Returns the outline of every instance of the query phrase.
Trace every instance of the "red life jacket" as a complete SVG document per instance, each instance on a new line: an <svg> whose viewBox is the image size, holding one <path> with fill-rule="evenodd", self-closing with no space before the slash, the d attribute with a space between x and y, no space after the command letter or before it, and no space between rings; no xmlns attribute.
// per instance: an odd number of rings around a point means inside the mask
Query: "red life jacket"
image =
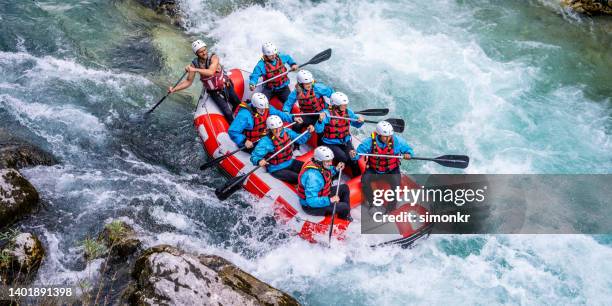
<svg viewBox="0 0 612 306"><path fill-rule="evenodd" d="M350 135L350 120L331 118L330 119L329 123L325 125L323 134L323 138L334 139L339 139L343 140ZM333 107L329 110L330 115L333 116L344 117L348 117L348 111L343 112Z"/></svg>
<svg viewBox="0 0 612 306"><path fill-rule="evenodd" d="M224 89L225 85L226 77L223 70L222 66L219 64L217 71L212 76L206 77L200 74L200 79L202 82L205 89L212 91L220 90ZM200 65L199 58L197 58L192 61L192 65L197 68L201 68L208 69L210 66L212 61L212 57L216 55L213 52L206 60L203 67Z"/></svg>
<svg viewBox="0 0 612 306"><path fill-rule="evenodd" d="M279 56L277 54L276 59L276 65L273 65L271 61L268 61L264 56L263 60L266 72L263 78L264 81L281 74L287 71L287 69ZM283 76L275 79L265 84L269 88L275 88L281 85L289 80L286 74Z"/></svg>
<svg viewBox="0 0 612 306"><path fill-rule="evenodd" d="M253 142L258 140L266 134L267 130L266 124L266 120L269 115L269 109L265 109L264 115L260 115L257 111L251 108L247 103L243 102L236 107L234 114L235 118L237 114L241 109L246 109L251 113L253 120L253 128L250 130L245 129L243 132L245 135L247 140Z"/></svg>
<svg viewBox="0 0 612 306"><path fill-rule="evenodd" d="M385 173L393 170L400 166L400 162L398 158L384 158L380 157L368 156L368 167L380 173ZM385 148L381 148L378 144L376 140L376 136L377 134L373 132L371 136L372 137L371 154L388 155L394 155L393 142L393 137L390 141Z"/></svg>
<svg viewBox="0 0 612 306"><path fill-rule="evenodd" d="M275 153L280 151L286 145L292 141L287 131L283 131L283 136L279 137L272 135L270 137L274 146L274 151L268 154L266 158L271 155ZM277 165L292 159L293 155L293 146L289 146L283 150L268 162L273 165Z"/></svg>
<svg viewBox="0 0 612 306"><path fill-rule="evenodd" d="M310 90L306 91L299 85L296 86L297 99L300 110L305 113L310 113L319 112L324 109L325 105L325 100L321 97L317 97L314 91L314 85L312 85Z"/></svg>
<svg viewBox="0 0 612 306"><path fill-rule="evenodd" d="M321 197L325 197L329 196L331 189L332 180L332 176L331 171L319 166L312 160L310 160L303 165L300 172L298 176L298 183L297 190L298 196L302 199L306 200L305 190L301 182L301 178L305 171L310 169L314 169L319 170L323 177L325 182L323 188L319 191L318 196Z"/></svg>

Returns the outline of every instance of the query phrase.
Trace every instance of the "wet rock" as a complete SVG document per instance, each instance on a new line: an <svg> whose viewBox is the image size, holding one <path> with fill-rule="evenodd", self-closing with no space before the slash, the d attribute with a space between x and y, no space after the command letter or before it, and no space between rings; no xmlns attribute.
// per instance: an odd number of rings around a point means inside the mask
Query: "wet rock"
<svg viewBox="0 0 612 306"><path fill-rule="evenodd" d="M45 251L41 243L37 237L30 233L23 233L13 236L0 252L0 284L4 285L15 284L21 285L30 283L34 278L45 255Z"/></svg>
<svg viewBox="0 0 612 306"><path fill-rule="evenodd" d="M240 269L228 261L218 256L210 255L191 255L169 245L161 245L146 250L136 262L132 274L134 281L123 294L126 299L131 305L190 305L197 301L199 305L300 305L297 301L287 294L272 287Z"/></svg>
<svg viewBox="0 0 612 306"><path fill-rule="evenodd" d="M603 14L612 15L612 0L562 0L562 4L576 12L583 14L594 15L598 15Z"/></svg>
<svg viewBox="0 0 612 306"><path fill-rule="evenodd" d="M14 136L4 129L0 129L0 168L14 168L18 169L28 167L40 165L53 165L58 163L57 159L51 154Z"/></svg>
<svg viewBox="0 0 612 306"><path fill-rule="evenodd" d="M170 17L178 17L178 5L177 0L137 0L138 3L153 10L157 13L166 15Z"/></svg>
<svg viewBox="0 0 612 306"><path fill-rule="evenodd" d="M105 225L103 230L98 235L97 239L86 239L83 243L85 259L89 261L94 259L107 257L109 255L110 262L114 264L118 262L125 262L127 257L131 256L139 250L141 246L141 241L137 238L137 234L132 227L123 221L119 220L113 220Z"/></svg>
<svg viewBox="0 0 612 306"><path fill-rule="evenodd" d="M13 222L20 217L31 212L33 208L37 207L39 200L39 195L35 188L17 171L13 169L0 169L0 228Z"/></svg>
<svg viewBox="0 0 612 306"><path fill-rule="evenodd" d="M141 241L137 238L137 234L131 226L120 220L114 220L105 225L104 229L98 236L98 241L103 243L111 252L111 256L122 257L130 256L141 248Z"/></svg>

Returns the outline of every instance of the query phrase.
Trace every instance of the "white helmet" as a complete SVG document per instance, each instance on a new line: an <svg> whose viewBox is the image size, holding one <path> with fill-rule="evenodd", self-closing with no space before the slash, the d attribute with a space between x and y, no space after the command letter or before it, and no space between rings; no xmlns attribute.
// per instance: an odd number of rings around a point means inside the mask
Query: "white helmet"
<svg viewBox="0 0 612 306"><path fill-rule="evenodd" d="M262 93L257 92L259 93L254 93L251 98L251 104L256 108L260 109L264 109L269 108L269 102L266 96Z"/></svg>
<svg viewBox="0 0 612 306"><path fill-rule="evenodd" d="M334 92L331 96L331 105L338 106L343 105L347 105L349 102L347 95L341 92Z"/></svg>
<svg viewBox="0 0 612 306"><path fill-rule="evenodd" d="M202 48L203 48L207 47L206 43L201 40L197 40L193 42L191 46L192 46L192 51L195 53Z"/></svg>
<svg viewBox="0 0 612 306"><path fill-rule="evenodd" d="M329 161L333 159L334 158L334 154L332 150L326 146L320 146L315 149L314 154L314 158L315 160L320 162L325 161Z"/></svg>
<svg viewBox="0 0 612 306"><path fill-rule="evenodd" d="M267 56L272 56L277 54L278 53L278 49L277 48L274 44L270 42L267 42L262 45L262 53Z"/></svg>
<svg viewBox="0 0 612 306"><path fill-rule="evenodd" d="M272 115L268 117L266 121L266 125L268 129L275 129L279 128L283 126L283 122L281 118L279 116L275 115Z"/></svg>
<svg viewBox="0 0 612 306"><path fill-rule="evenodd" d="M385 136L392 136L394 133L393 127L389 122L385 121L380 121L376 126L376 132L378 135Z"/></svg>
<svg viewBox="0 0 612 306"><path fill-rule="evenodd" d="M312 75L308 70L302 70L304 69L297 71L297 82L301 84L310 83L311 83L315 80L314 79Z"/></svg>

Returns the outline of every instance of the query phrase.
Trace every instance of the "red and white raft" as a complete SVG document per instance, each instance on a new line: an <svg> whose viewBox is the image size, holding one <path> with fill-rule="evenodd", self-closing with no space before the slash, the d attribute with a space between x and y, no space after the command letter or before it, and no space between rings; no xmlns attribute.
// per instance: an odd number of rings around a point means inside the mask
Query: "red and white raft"
<svg viewBox="0 0 612 306"><path fill-rule="evenodd" d="M308 215L301 208L295 187L274 178L263 169L251 174L242 187L260 200L254 201L253 205L272 205L276 220L294 229L299 236L311 242L319 241L318 237L328 233L331 216L320 217ZM214 102L203 92L199 99L194 118L194 125L203 144L204 149L208 156L214 158L239 148L229 137L228 132L229 125ZM396 223L392 230L394 234L368 234L368 241L375 241L373 245L388 244L409 245L417 239L429 233L432 225L421 223ZM351 223L335 217L333 235L338 239L344 239L349 226L359 229L361 212L359 207L362 202L360 176L351 178L346 175L341 179L348 185L351 192L350 203L352 209L351 213L355 220ZM238 153L222 161L219 165L220 169L230 178L247 172L255 167L250 163L250 154L243 152ZM246 85L250 74L234 68L230 73L236 93L243 102L253 94ZM317 136L313 135L306 145L301 146L301 151L307 150L307 153L296 157L297 160L306 161L312 158ZM419 205L414 206L404 205L397 209L394 214L404 211L412 211L417 214L421 215L427 212L425 208ZM420 187L404 175L401 182L413 188ZM269 102L278 109L282 108L281 102L274 98ZM357 147L360 141L354 137L353 144ZM351 230L351 234L359 234L360 230ZM364 170L365 164L360 160L360 165ZM385 232L389 232L389 227L385 226Z"/></svg>

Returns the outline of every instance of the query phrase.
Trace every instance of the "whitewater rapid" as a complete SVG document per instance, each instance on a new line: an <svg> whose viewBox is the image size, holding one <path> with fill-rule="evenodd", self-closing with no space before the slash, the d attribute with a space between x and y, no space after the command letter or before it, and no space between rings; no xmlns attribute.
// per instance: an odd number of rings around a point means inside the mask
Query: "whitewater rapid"
<svg viewBox="0 0 612 306"><path fill-rule="evenodd" d="M205 157L191 121L196 96L173 96L146 122L133 122L181 72L147 67L165 61L144 33L150 24L140 27L124 9L106 2L48 1L44 3L10 3L3 7L2 21L14 25L0 44L0 118L2 125L52 151L63 163L50 167L36 167L22 171L40 192L48 207L21 226L40 233L50 255L39 272L39 283L73 281L96 273L99 261L84 269L79 242L97 233L104 220L121 217L137 229L147 246L163 243L177 245L189 251L220 254L263 280L293 295L306 305L353 304L373 305L416 304L606 304L612 290L612 252L609 237L577 236L434 236L407 250L390 247L372 250L364 240L350 239L329 249L310 244L281 229L271 227L270 208L257 206L244 192L221 204L211 190L224 181L216 171L198 172ZM331 46L334 54L329 61L310 68L318 81L348 93L355 108L388 106L394 115L407 119L405 137L420 155L467 154L472 159L468 173L608 173L612 171L611 113L609 89L599 83L611 82L604 72L608 55L590 44L589 32L597 39L603 36L581 21L565 21L549 4L433 1L426 5L403 1L269 1L264 8L253 1L228 1L180 0L188 36L205 39L221 57L225 66L250 70L260 56L259 47L263 41L273 41L300 62ZM568 75L580 57L575 41L580 34L595 54L584 64L590 70ZM551 33L569 32L566 38L551 39L528 26L537 12L551 26ZM443 173L450 170L426 163L404 163L403 170L414 173ZM189 58L188 47L169 48L179 57ZM45 27L32 17L16 21L19 13L44 20ZM370 127L355 132L360 138L372 131ZM39 27L40 32L33 33L22 23ZM512 25L522 19L526 29ZM86 30L93 25L101 29L97 32Z"/></svg>

